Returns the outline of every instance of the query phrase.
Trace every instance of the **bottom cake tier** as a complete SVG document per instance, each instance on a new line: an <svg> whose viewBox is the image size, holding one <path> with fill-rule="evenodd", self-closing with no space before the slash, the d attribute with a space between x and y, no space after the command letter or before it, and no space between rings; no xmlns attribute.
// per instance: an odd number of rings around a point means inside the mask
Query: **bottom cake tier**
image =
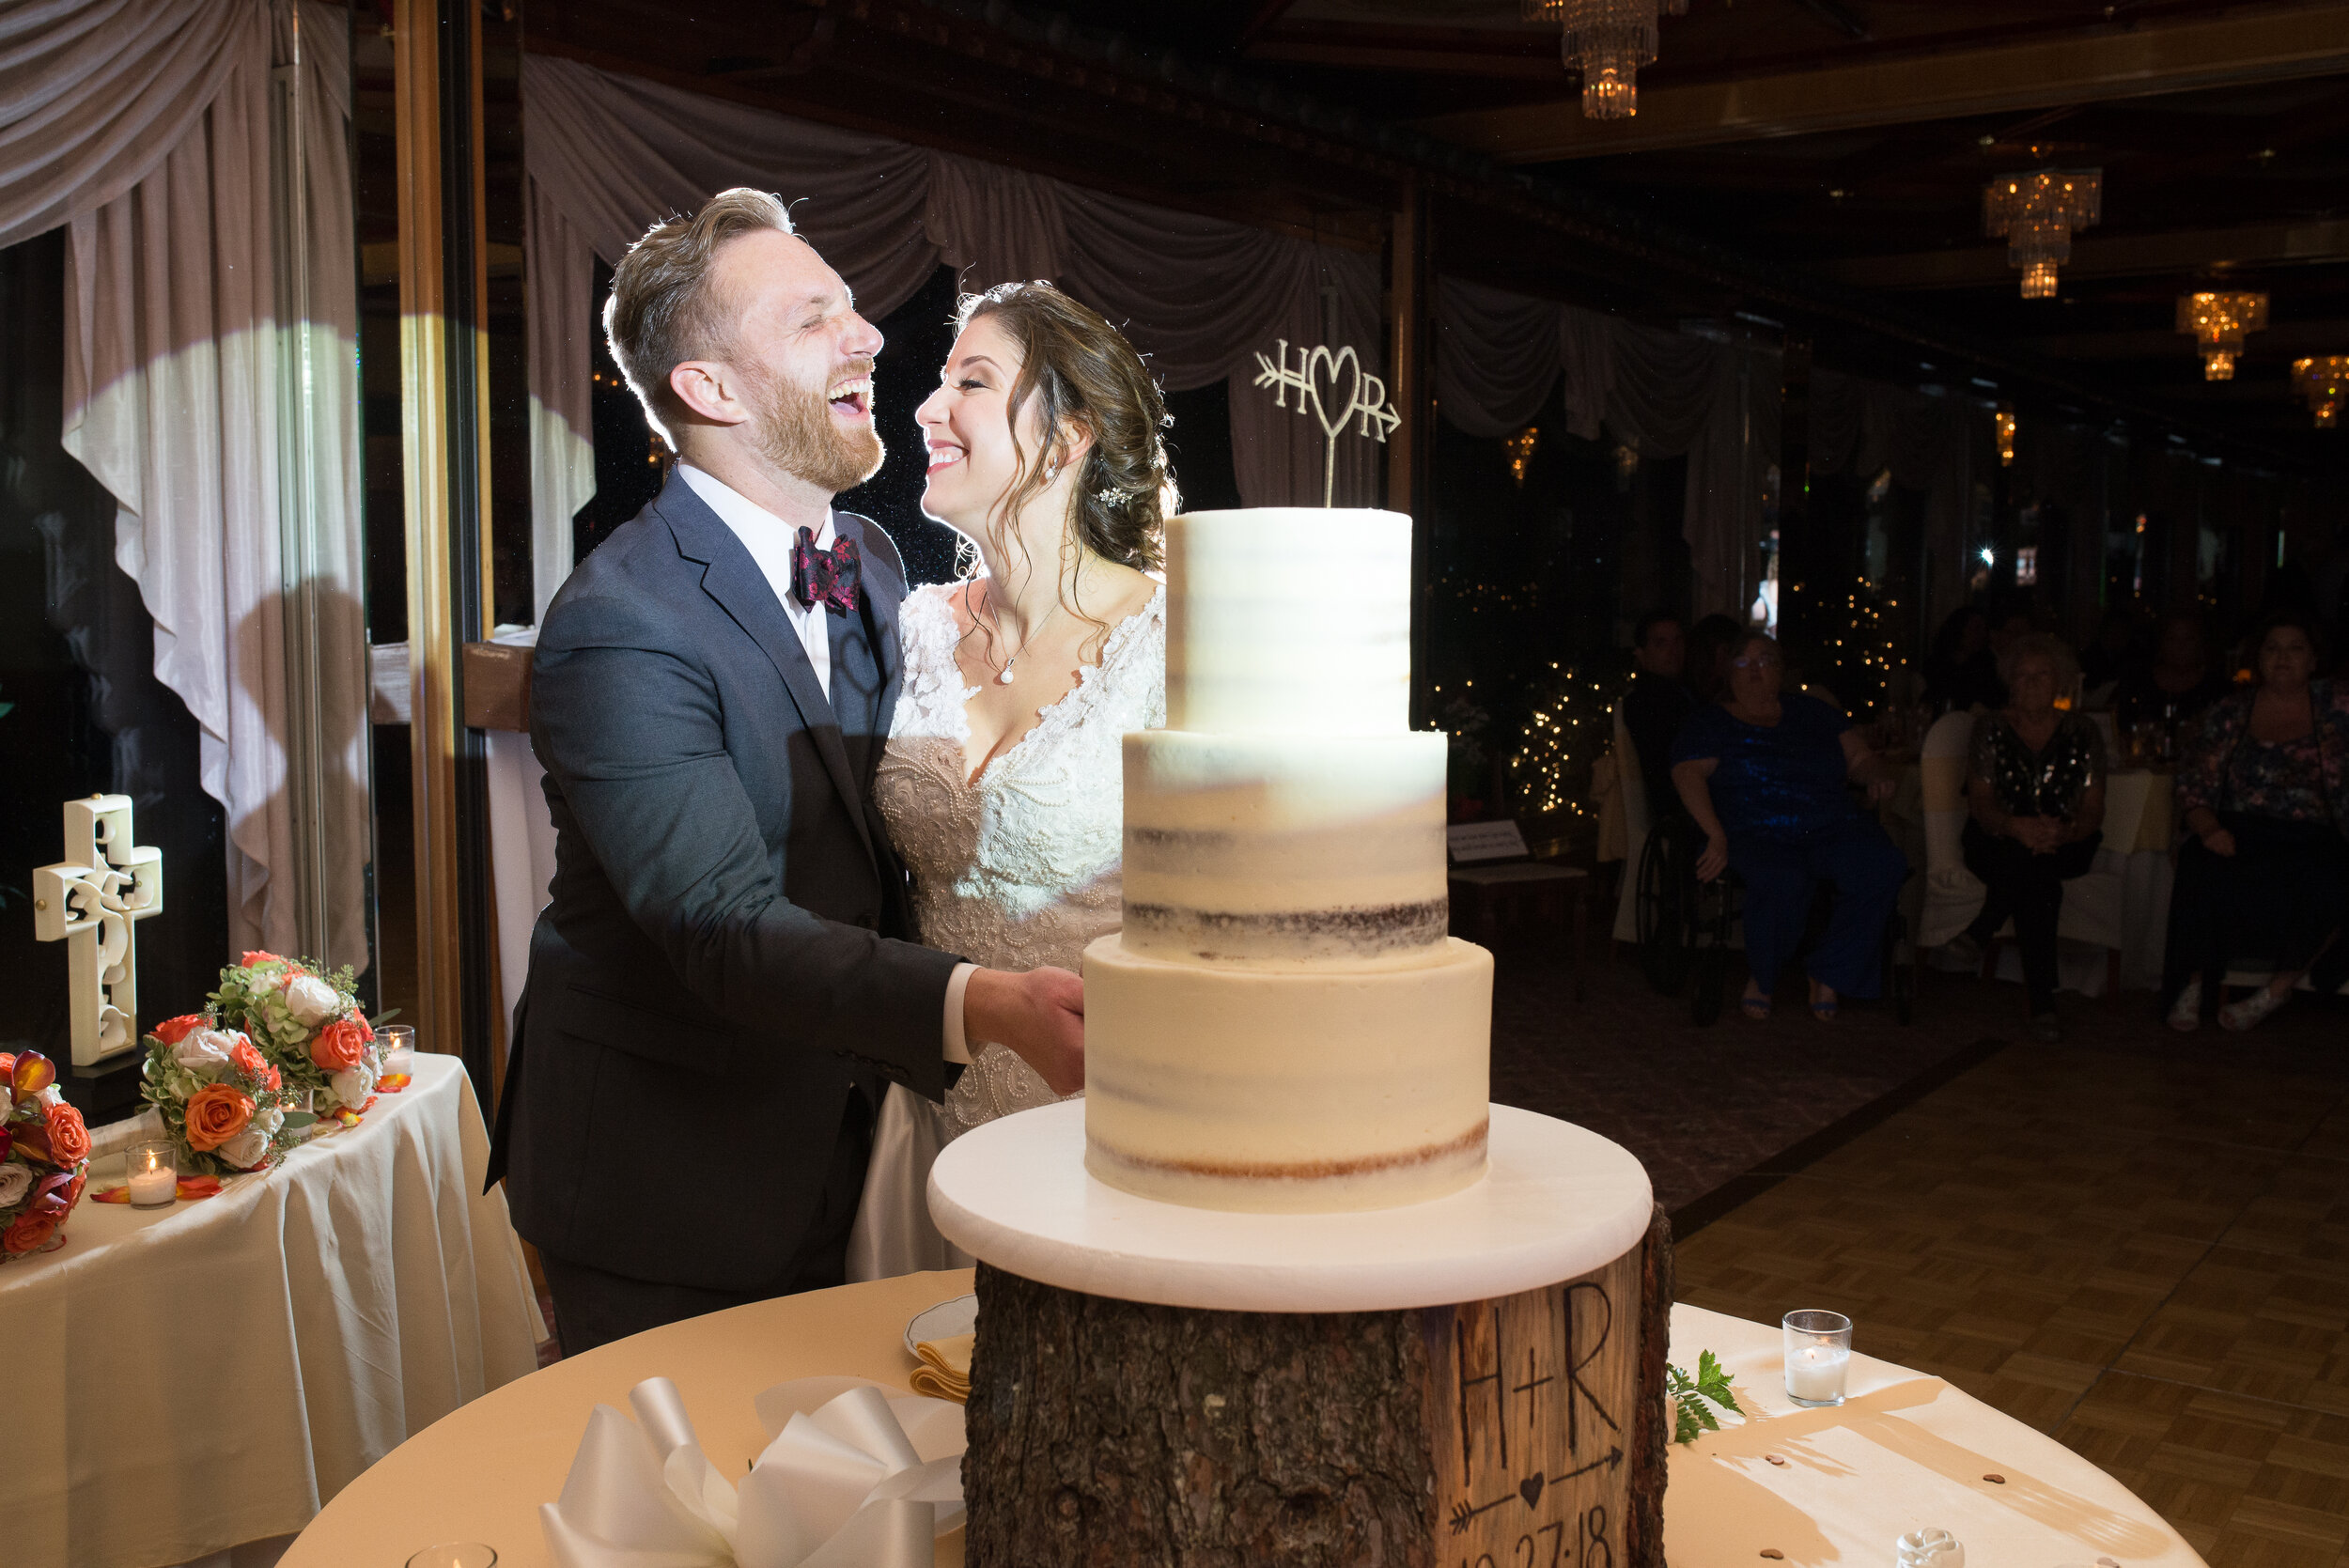
<svg viewBox="0 0 2349 1568"><path fill-rule="evenodd" d="M1099 1180L1145 1197L1195 1207L1252 1211L1328 1212L1396 1206L1438 1198L1475 1182L1486 1170L1492 958L1484 949L1451 938L1423 963L1346 970L1326 966L1238 969L1170 962L1130 954L1113 934L1085 950L1087 1170Z"/></svg>

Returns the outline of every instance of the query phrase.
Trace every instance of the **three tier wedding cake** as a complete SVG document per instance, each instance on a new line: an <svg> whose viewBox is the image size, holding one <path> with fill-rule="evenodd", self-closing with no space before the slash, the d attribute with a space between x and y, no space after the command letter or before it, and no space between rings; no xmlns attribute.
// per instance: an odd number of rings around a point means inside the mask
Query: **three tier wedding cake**
<svg viewBox="0 0 2349 1568"><path fill-rule="evenodd" d="M1168 521L1167 727L1125 739L1124 927L1086 950L1086 1169L1102 1181L1145 1197L1208 1209L1322 1212L1395 1206L1439 1197L1480 1179L1486 1168L1492 957L1447 935L1444 735L1408 730L1410 519L1384 511L1278 508L1190 514Z"/></svg>

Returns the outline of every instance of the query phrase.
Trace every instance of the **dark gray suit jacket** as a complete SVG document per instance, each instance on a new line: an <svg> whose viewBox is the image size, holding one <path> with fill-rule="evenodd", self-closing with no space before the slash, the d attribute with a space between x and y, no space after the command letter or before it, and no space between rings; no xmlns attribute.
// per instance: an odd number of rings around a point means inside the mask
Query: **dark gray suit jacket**
<svg viewBox="0 0 2349 1568"><path fill-rule="evenodd" d="M894 627L906 583L894 545L868 520L835 512L835 532L860 545L865 613L828 613L832 660L830 702L769 582L733 531L674 473L659 497L595 551L569 578L544 616L533 665L532 736L558 839L551 901L536 924L490 1177L504 1172L518 1231L556 1256L634 1278L716 1290L752 1290L780 1275L815 1215L851 1093L878 1106L888 1079L942 1096L941 1015L955 957L913 945L905 875L893 854L870 791L903 674Z"/></svg>

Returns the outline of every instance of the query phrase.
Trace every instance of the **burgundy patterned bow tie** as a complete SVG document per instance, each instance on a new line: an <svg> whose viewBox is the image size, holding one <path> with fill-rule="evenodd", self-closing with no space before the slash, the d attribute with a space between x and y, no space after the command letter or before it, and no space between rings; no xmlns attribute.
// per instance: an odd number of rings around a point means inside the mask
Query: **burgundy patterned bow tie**
<svg viewBox="0 0 2349 1568"><path fill-rule="evenodd" d="M854 608L860 578L860 558L855 541L839 536L828 551L816 547L814 530L801 526L791 552L791 593L811 609L821 603L833 613L845 614Z"/></svg>

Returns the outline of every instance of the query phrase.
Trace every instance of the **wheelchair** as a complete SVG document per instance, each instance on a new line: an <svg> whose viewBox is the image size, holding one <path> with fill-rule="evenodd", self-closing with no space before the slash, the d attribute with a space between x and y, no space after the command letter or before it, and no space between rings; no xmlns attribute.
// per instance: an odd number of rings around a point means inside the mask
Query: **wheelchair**
<svg viewBox="0 0 2349 1568"><path fill-rule="evenodd" d="M1677 814L1651 829L1639 862L1635 912L1639 960L1645 979L1660 996L1686 997L1692 1024L1708 1027L1721 1015L1740 915L1743 882L1732 870L1708 882L1698 879L1695 868L1705 839L1687 815ZM1882 939L1882 975L1896 1020L1906 1027L1913 1022L1920 958L1906 916L1896 901L1887 919ZM1812 908L1799 955L1822 934L1833 901L1833 888L1822 884Z"/></svg>

